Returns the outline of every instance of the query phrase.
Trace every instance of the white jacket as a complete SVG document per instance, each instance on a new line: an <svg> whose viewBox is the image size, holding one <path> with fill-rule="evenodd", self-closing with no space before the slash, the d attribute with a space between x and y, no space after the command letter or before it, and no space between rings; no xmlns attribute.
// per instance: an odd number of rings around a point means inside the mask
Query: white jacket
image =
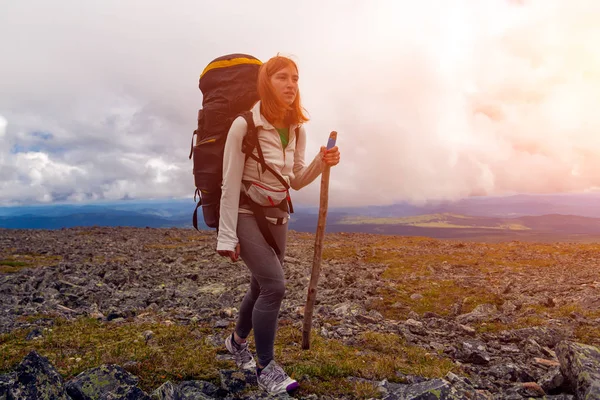
<svg viewBox="0 0 600 400"><path fill-rule="evenodd" d="M234 251L238 242L237 229L238 213L251 213L251 211L239 207L239 200L240 194L243 189L242 181L256 182L262 187L257 190L273 191L274 196L285 196L284 187L274 175L267 170L263 171L259 163L250 157L245 163L245 155L242 151L242 142L247 130L247 123L243 117L238 117L233 122L228 133L224 149L222 192L220 206L220 217L217 244L217 250L229 250ZM325 165L318 153L308 167L305 162L306 134L304 127L300 126L297 138L295 132L297 125L289 126L289 143L284 151L279 134L275 128L260 114L260 100L252 108L252 117L257 130L258 139L266 163L281 175L294 190L298 190L309 184L321 174ZM258 155L256 148L253 153Z"/></svg>

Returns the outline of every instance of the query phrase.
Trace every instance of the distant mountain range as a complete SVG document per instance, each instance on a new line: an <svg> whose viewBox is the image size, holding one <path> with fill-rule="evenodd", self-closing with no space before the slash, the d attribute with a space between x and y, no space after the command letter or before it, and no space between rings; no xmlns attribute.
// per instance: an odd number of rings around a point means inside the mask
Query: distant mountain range
<svg viewBox="0 0 600 400"><path fill-rule="evenodd" d="M454 202L446 202L419 207L408 204L396 204L383 206L341 207L332 208L328 211L327 232L355 232L426 236L442 238L501 240L509 238L531 240L593 240L600 237L600 194L557 194L553 195L519 195L504 197L473 197ZM0 228L17 229L56 229L80 226L102 226L165 227L192 228L192 216L195 206L193 199L171 199L167 200L131 200L116 202L0 207ZM319 207L296 207L296 212L291 216L290 229L305 232L315 232ZM208 229L204 223L199 209L199 229Z"/></svg>

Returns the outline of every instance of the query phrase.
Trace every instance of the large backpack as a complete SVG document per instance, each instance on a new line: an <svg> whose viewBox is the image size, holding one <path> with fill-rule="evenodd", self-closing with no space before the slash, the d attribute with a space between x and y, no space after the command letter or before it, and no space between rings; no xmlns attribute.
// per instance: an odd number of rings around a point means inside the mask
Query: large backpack
<svg viewBox="0 0 600 400"><path fill-rule="evenodd" d="M193 214L193 227L198 230L198 208L201 207L205 224L209 227L218 229L219 225L223 159L223 152L228 132L233 121L239 116L243 116L248 124L248 130L244 139L242 150L246 153L246 161L250 156L261 164L263 171L268 170L275 175L288 191L290 187L285 180L265 163L258 141L256 132L250 109L259 99L257 88L258 72L262 62L254 56L236 53L222 56L215 59L206 66L199 78L199 88L203 95L202 107L197 115L197 128L193 133L189 158L193 160L193 171L195 187L194 202L198 194L199 198ZM266 220L260 208L250 202L262 232L269 243L279 255L279 251L266 225ZM291 201L288 197L289 211L293 212Z"/></svg>

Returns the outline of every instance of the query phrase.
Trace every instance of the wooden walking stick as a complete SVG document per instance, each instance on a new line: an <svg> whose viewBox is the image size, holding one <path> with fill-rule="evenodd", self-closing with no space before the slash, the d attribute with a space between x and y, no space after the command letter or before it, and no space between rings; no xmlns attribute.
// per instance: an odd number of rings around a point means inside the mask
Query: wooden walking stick
<svg viewBox="0 0 600 400"><path fill-rule="evenodd" d="M307 301L304 312L304 316L302 338L302 349L310 349L310 335L311 331L313 310L316 297L317 286L320 273L324 233L325 229L328 205L328 192L330 171L330 167L327 165L322 173L320 192L320 202L318 220L315 242L312 271L308 289ZM337 131L331 131L326 149L334 148L337 137Z"/></svg>

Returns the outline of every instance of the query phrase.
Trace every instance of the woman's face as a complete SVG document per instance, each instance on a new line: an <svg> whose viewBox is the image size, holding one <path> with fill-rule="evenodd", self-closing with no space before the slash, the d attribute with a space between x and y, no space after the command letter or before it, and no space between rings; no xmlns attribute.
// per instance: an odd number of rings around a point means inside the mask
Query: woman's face
<svg viewBox="0 0 600 400"><path fill-rule="evenodd" d="M286 104L291 105L294 101L298 92L298 74L296 70L293 66L288 66L276 72L271 78L271 83L275 91L275 94Z"/></svg>

